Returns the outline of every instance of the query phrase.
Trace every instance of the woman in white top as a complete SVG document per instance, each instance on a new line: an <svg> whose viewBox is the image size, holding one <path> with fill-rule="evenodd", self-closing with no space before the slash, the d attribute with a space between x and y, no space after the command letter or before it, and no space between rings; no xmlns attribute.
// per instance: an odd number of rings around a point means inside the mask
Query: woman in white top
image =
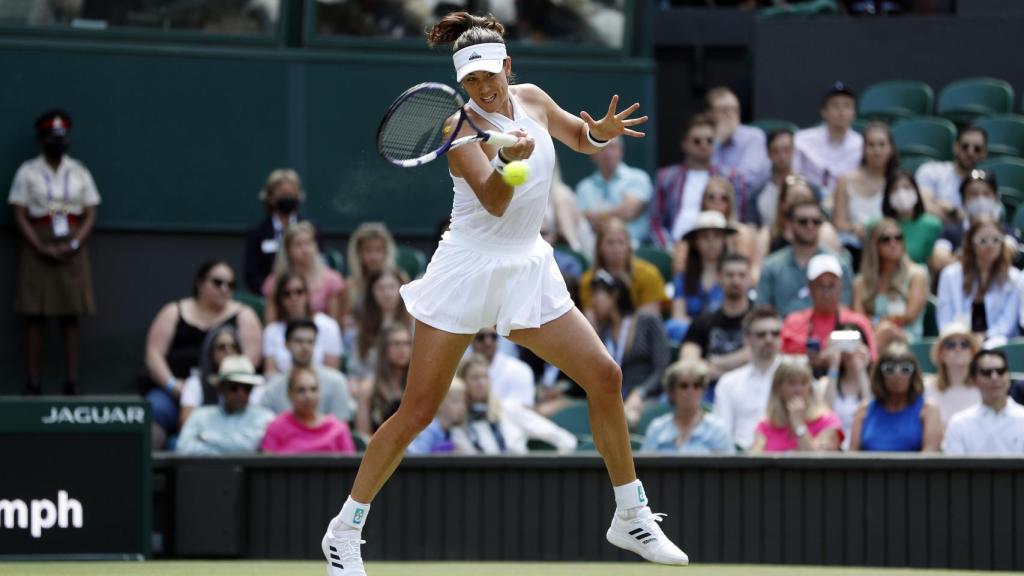
<svg viewBox="0 0 1024 576"><path fill-rule="evenodd" d="M369 504L402 459L407 445L432 421L465 350L478 330L489 326L557 366L587 391L595 444L605 460L614 487L618 510L607 535L612 543L661 563L686 564L689 560L661 531L635 472L621 396L621 371L580 311L572 303L549 246L539 235L555 165L554 138L578 153L592 154L618 135L644 136L630 128L646 121L646 117L629 118L640 107L637 103L618 113L618 96L613 96L606 115L597 121L584 111L577 118L559 107L549 95L535 85L510 85L511 59L507 57L501 24L494 19L457 12L444 17L428 34L431 45L454 43L456 78L470 98L466 111L478 126L518 136L517 144L501 149L485 142L456 148L446 154L455 194L451 223L422 278L403 287L402 295L416 324L411 364L405 392L399 410L380 427L368 445L348 500L329 526L322 543L331 576L364 575L359 544ZM532 179L516 188L505 183L499 170L515 159L528 163ZM649 535L640 542L628 533L640 527ZM455 137L476 133L467 123L462 125ZM452 116L445 127L456 127L458 115Z"/></svg>
<svg viewBox="0 0 1024 576"><path fill-rule="evenodd" d="M945 327L931 348L930 357L939 372L924 376L925 398L934 400L938 407L944 429L953 415L980 402L981 398L980 390L969 380L969 369L972 358L981 349L978 341L967 326L961 323L953 322Z"/></svg>
<svg viewBox="0 0 1024 576"><path fill-rule="evenodd" d="M894 146L891 132L885 123L871 122L864 130L863 152L861 166L854 171L839 178L835 191L832 216L834 225L839 232L843 245L860 249L865 239L867 223L882 216L882 200L887 176L898 168L899 158Z"/></svg>
<svg viewBox="0 0 1024 576"><path fill-rule="evenodd" d="M973 218L962 245L959 259L943 269L939 277L937 319L940 331L952 322L959 322L968 326L972 332L982 339L992 339L994 345L1016 335L1018 330L1020 295L1016 285L1018 271L1010 265L1011 254L1004 247L1004 233L999 222L990 216L981 216Z"/></svg>
<svg viewBox="0 0 1024 576"><path fill-rule="evenodd" d="M859 326L850 322L837 325L836 330L851 330L860 333L860 340L842 344L836 341L830 341L824 352L829 359L827 374L819 379L816 386L827 406L831 408L841 422L844 439L842 445L843 449L847 449L855 414L860 405L872 397L869 373L871 366L871 360L866 338Z"/></svg>
<svg viewBox="0 0 1024 576"><path fill-rule="evenodd" d="M313 365L340 369L343 349L339 325L334 319L320 312L313 313L310 306L308 288L304 276L290 272L286 272L278 277L274 290L274 303L280 319L269 324L264 328L263 336L264 375L268 377L274 373L290 371L292 364L292 356L286 345L286 330L288 321L311 318L317 326L317 334L313 354Z"/></svg>

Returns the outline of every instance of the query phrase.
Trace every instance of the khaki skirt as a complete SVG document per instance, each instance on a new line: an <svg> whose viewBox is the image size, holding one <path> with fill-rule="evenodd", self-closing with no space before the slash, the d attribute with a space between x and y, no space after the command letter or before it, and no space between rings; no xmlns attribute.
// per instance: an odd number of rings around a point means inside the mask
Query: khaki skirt
<svg viewBox="0 0 1024 576"><path fill-rule="evenodd" d="M88 254L85 245L62 260L54 260L39 253L25 241L21 251L15 295L15 311L27 315L56 316L76 316L95 314L95 305ZM45 244L59 244L49 226L36 226L35 231L40 241ZM75 233L78 226L73 226L71 232Z"/></svg>

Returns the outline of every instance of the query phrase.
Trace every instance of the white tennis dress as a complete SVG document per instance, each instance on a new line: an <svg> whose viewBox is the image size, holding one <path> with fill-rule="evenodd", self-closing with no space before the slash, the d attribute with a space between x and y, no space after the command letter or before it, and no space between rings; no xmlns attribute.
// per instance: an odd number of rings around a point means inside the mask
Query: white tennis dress
<svg viewBox="0 0 1024 576"><path fill-rule="evenodd" d="M545 128L527 115L515 98L510 95L514 120L484 111L471 100L468 106L503 132L522 129L535 140L535 149L527 161L531 176L525 184L516 187L510 204L501 218L488 213L464 179L453 176L454 198L450 228L444 235L423 277L402 287L401 293L409 313L417 319L437 329L460 334L472 334L486 327L494 327L498 333L506 336L513 330L538 327L563 315L574 306L554 259L552 247L540 237L540 230L548 200L556 158L552 139Z"/></svg>

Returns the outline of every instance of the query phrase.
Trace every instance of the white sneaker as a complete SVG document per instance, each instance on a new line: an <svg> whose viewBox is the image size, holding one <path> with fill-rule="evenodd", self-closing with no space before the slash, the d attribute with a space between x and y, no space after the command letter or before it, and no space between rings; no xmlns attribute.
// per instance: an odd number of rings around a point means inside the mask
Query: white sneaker
<svg viewBox="0 0 1024 576"><path fill-rule="evenodd" d="M613 516L613 520L606 534L607 540L615 546L638 554L649 561L662 564L675 565L688 565L688 556L665 536L658 524L666 514L652 513L649 507L645 507L639 510L633 519L622 519L617 511Z"/></svg>
<svg viewBox="0 0 1024 576"><path fill-rule="evenodd" d="M330 523L321 543L322 550L328 563L327 570L328 576L366 576L361 554L360 545L366 542L361 539L361 531L350 529L342 525L336 517Z"/></svg>

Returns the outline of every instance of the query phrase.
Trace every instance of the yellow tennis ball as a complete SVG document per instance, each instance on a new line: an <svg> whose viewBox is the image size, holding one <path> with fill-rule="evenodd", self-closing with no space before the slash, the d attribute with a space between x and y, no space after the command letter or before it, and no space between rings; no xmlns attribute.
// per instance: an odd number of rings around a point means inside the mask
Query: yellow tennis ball
<svg viewBox="0 0 1024 576"><path fill-rule="evenodd" d="M505 182L512 186L518 186L524 184L529 178L530 173L528 164L519 160L508 163L505 167L502 175Z"/></svg>

